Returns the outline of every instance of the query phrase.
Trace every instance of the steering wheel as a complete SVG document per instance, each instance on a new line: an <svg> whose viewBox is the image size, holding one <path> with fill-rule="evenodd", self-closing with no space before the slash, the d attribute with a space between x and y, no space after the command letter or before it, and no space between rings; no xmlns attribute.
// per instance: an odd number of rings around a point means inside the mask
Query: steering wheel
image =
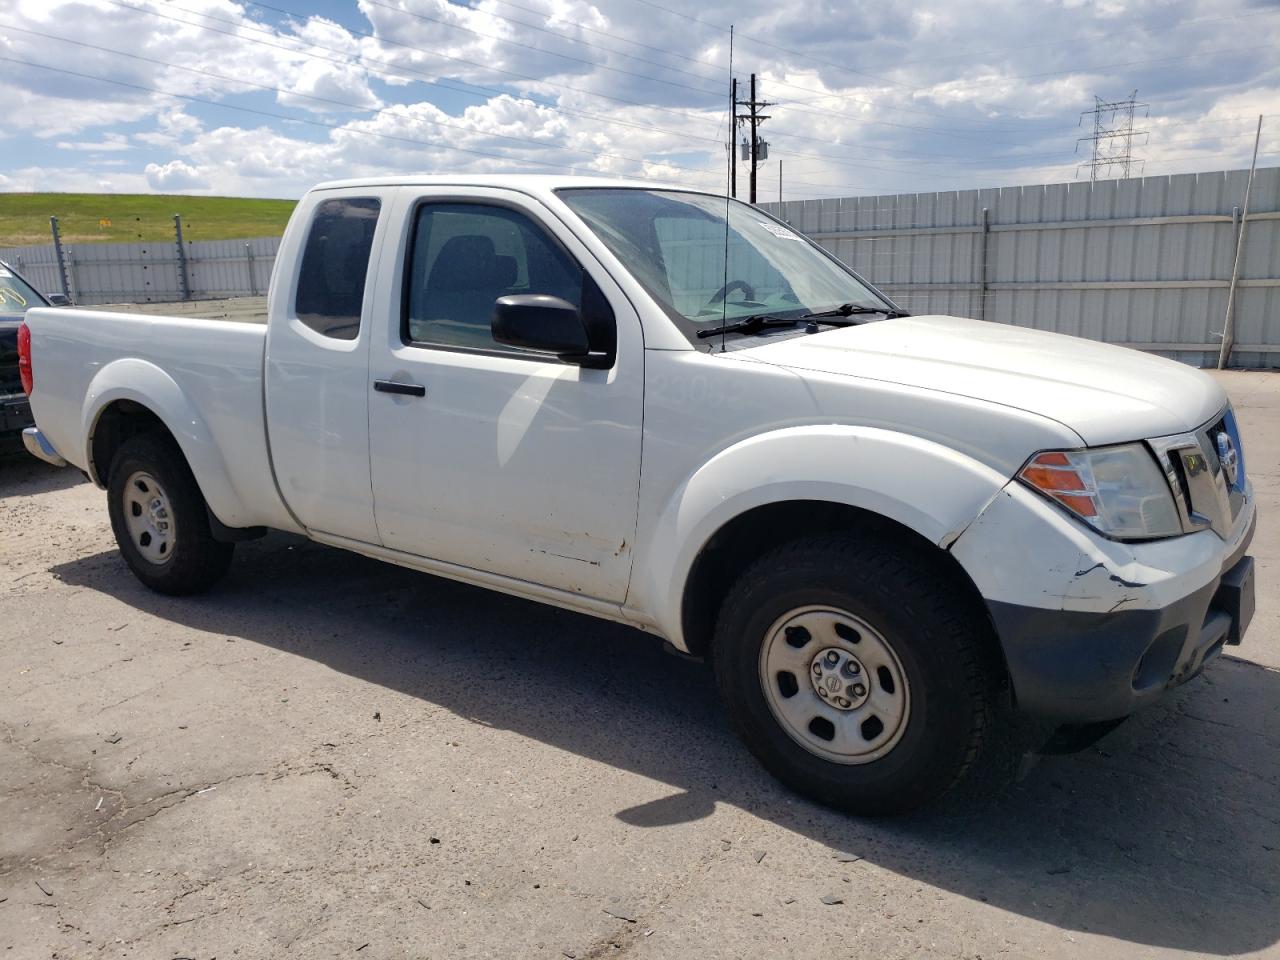
<svg viewBox="0 0 1280 960"><path fill-rule="evenodd" d="M708 305L718 304L725 300L730 291L737 289L741 289L745 300L752 301L756 299L754 288L747 282L741 279L735 279L730 281L718 290L708 301Z"/></svg>

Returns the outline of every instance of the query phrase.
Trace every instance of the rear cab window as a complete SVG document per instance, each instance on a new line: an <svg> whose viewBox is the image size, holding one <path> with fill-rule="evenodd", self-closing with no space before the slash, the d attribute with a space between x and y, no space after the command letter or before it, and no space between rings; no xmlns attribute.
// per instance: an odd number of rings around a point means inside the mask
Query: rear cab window
<svg viewBox="0 0 1280 960"><path fill-rule="evenodd" d="M359 335L366 283L373 240L381 205L376 197L348 197L325 200L316 207L303 251L294 305L297 319L320 335L339 340L355 340Z"/></svg>

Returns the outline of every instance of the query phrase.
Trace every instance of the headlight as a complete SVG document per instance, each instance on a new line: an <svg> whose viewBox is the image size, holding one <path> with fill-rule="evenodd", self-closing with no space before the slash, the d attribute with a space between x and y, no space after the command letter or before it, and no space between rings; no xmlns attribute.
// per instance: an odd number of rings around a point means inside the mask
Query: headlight
<svg viewBox="0 0 1280 960"><path fill-rule="evenodd" d="M1044 452L1035 456L1019 472L1019 479L1106 536L1121 539L1143 539L1176 535L1183 532L1167 481L1152 456L1141 442L1094 449Z"/></svg>

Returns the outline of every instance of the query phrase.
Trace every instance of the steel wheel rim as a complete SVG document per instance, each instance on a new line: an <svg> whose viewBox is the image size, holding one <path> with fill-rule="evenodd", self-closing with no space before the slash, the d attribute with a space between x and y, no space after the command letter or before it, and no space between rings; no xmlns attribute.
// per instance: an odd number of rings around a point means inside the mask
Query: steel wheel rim
<svg viewBox="0 0 1280 960"><path fill-rule="evenodd" d="M171 561L176 543L177 531L171 503L163 487L146 471L135 471L125 482L122 496L125 525L133 545L146 561L158 566Z"/></svg>
<svg viewBox="0 0 1280 960"><path fill-rule="evenodd" d="M816 605L791 610L775 621L766 633L759 660L759 677L770 711L788 736L809 752L833 763L861 765L884 757L901 741L910 717L910 689L900 659L884 635L861 618L839 608Z"/></svg>

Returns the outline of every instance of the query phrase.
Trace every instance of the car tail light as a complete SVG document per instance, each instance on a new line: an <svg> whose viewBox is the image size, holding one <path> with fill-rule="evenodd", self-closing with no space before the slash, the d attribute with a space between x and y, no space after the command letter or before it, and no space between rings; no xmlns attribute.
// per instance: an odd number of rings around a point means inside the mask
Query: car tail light
<svg viewBox="0 0 1280 960"><path fill-rule="evenodd" d="M29 328L24 321L19 326L17 334L17 342L19 358L18 365L21 384L24 393L28 396L32 395L34 382L33 377L33 370L31 358L31 337Z"/></svg>

